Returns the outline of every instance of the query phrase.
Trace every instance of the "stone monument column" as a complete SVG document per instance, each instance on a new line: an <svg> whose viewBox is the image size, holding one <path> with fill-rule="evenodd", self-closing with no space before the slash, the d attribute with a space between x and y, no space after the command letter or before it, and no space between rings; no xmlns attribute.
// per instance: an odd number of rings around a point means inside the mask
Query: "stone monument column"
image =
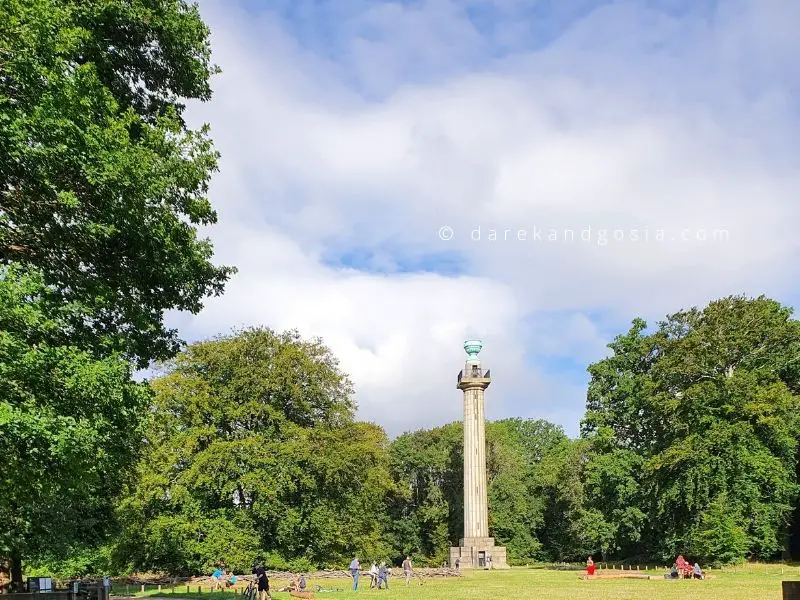
<svg viewBox="0 0 800 600"><path fill-rule="evenodd" d="M457 388L463 392L464 414L464 536L459 542L459 548L450 548L450 565L454 566L457 559L461 568L483 568L491 564L492 568L507 568L506 548L494 546L494 539L489 537L488 522L488 503L484 404L484 394L491 382L490 371L483 369L478 355L483 345L479 340L469 340L464 343L464 348L468 356L464 369L458 375Z"/></svg>

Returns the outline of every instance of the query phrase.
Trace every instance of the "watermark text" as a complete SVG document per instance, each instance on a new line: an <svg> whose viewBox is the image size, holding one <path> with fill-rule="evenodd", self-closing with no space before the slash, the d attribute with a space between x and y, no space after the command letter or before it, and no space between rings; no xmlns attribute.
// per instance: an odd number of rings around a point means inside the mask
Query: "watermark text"
<svg viewBox="0 0 800 600"><path fill-rule="evenodd" d="M538 227L526 228L502 228L479 226L459 232L449 225L442 225L438 231L438 238L443 241L450 241L456 239L477 242L526 242L549 243L593 243L602 246L612 243L630 242L635 243L671 243L675 242L692 243L720 243L729 241L730 235L728 229L718 228L707 229L699 228L670 228L645 226L640 228L598 228L586 227L577 229L567 228L562 229Z"/></svg>

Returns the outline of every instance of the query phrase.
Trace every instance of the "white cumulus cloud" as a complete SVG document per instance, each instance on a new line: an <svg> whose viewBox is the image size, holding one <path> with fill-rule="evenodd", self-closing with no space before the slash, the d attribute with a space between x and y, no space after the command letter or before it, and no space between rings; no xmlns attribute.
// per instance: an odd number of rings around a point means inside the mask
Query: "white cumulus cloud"
<svg viewBox="0 0 800 600"><path fill-rule="evenodd" d="M492 38L477 29L460 2L426 2L415 8L373 3L347 11L332 25L340 45L330 57L293 37L293 24L268 11L248 12L231 0L206 0L200 10L211 27L215 60L222 66L212 103L190 108L194 122L208 121L223 159L211 193L221 221L211 232L219 261L240 267L223 298L212 300L198 317L174 317L186 340L208 337L239 325L261 324L324 337L356 384L361 417L382 424L390 434L458 419L462 408L454 380L464 358L461 342L472 335L485 340L485 361L495 377L487 396L487 416L543 416L576 433L586 389L581 375L555 371L546 358L559 357L586 364L604 355L604 344L637 314L651 318L728 293L767 293L781 299L794 298L798 169L789 158L798 138L791 93L800 81L793 68L800 14L787 3L726 3L719 14L672 16L646 9L643 2L614 3L587 15L542 49L521 25L521 3L504 3L510 19L497 25ZM380 272L353 269L330 260L355 249L374 252ZM434 271L443 252L461 265L457 276ZM407 262L430 266L434 272L403 272ZM452 227L453 240L439 238L442 225ZM499 58L488 58L499 46L507 49Z"/></svg>

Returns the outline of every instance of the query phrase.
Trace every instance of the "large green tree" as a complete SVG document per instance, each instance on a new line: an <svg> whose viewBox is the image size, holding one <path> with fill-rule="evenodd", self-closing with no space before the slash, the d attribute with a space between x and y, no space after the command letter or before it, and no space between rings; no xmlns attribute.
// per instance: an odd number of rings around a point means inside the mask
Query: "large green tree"
<svg viewBox="0 0 800 600"><path fill-rule="evenodd" d="M587 413L583 426L584 435L594 442L597 454L589 463L594 472L589 482L594 505L614 527L612 547L629 549L640 539L639 551L646 555L666 557L685 552L708 561L740 559L747 555L770 559L782 550L793 504L797 498L797 431L800 424L800 323L792 318L790 309L766 298L729 297L711 303L704 309L685 310L671 315L649 334L643 321L635 320L630 331L610 344L613 355L591 366Z"/></svg>
<svg viewBox="0 0 800 600"><path fill-rule="evenodd" d="M168 373L152 383L157 396L147 432L147 448L139 468L138 481L119 508L125 528L121 552L135 568L197 573L222 560L240 572L258 558L277 568L340 565L354 552L378 558L387 557L389 550L383 535L386 524L385 496L392 486L388 461L388 441L379 426L354 421L351 384L327 348L318 340L303 340L294 332L279 333L256 327L191 346L167 366Z"/></svg>
<svg viewBox="0 0 800 600"><path fill-rule="evenodd" d="M3 335L0 416L3 449L8 451L0 512L13 515L0 535L0 560L13 557L15 579L19 579L20 555L61 548L71 541L96 539L108 523L108 500L113 497L140 440L137 423L143 412L143 388L130 382L130 362L140 367L175 354L181 341L163 322L167 310L199 311L205 297L219 293L233 270L211 264L212 246L197 230L217 220L207 198L208 183L218 161L205 126L192 131L183 120L184 101L208 99L214 66L210 63L209 34L195 7L181 0L1 0L0 5L0 276L6 293L20 305L4 304ZM57 500L62 512L52 512Z"/></svg>
<svg viewBox="0 0 800 600"><path fill-rule="evenodd" d="M195 7L182 0L2 0L0 6L0 264L19 264L42 273L54 301L73 307L64 333L71 343L104 353L120 351L143 366L150 360L168 358L180 347L176 332L164 328L163 313L171 309L198 312L206 295L220 293L232 269L211 264L212 244L198 237L197 227L213 224L217 218L206 197L210 175L217 169L217 157L205 128L189 130L182 117L185 100L210 98L209 80L215 69L210 62L208 31Z"/></svg>
<svg viewBox="0 0 800 600"><path fill-rule="evenodd" d="M79 347L62 344L56 341L66 326L64 316L43 307L46 288L41 278L6 269L0 275L0 457L0 556L11 557L14 581L21 581L20 565L23 558L37 555L65 553L75 539L89 541L100 536L113 508L112 501L123 487L125 470L135 461L140 438L140 414L151 399L147 385L131 382L131 366L124 357L112 355L99 359Z"/></svg>

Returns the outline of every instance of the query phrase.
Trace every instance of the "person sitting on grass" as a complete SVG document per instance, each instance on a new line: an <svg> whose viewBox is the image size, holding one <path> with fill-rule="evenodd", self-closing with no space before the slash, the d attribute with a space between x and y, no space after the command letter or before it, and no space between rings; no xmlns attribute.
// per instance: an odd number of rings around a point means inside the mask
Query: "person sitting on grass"
<svg viewBox="0 0 800 600"><path fill-rule="evenodd" d="M232 573L234 572L229 572L227 575L226 583L226 587L230 588L235 586L237 582L237 577Z"/></svg>
<svg viewBox="0 0 800 600"><path fill-rule="evenodd" d="M288 592L297 591L298 585L297 577L296 576L288 581L287 585L283 586L275 591L282 592Z"/></svg>
<svg viewBox="0 0 800 600"><path fill-rule="evenodd" d="M669 574L665 574L664 577L666 579L678 579L679 577L679 573L677 567L673 565Z"/></svg>
<svg viewBox="0 0 800 600"><path fill-rule="evenodd" d="M692 577L695 578L703 580L704 578L704 573L697 562L696 562L693 567Z"/></svg>
<svg viewBox="0 0 800 600"><path fill-rule="evenodd" d="M223 571L218 567L212 572L212 587L213 591L217 591L221 586L221 580L223 576Z"/></svg>
<svg viewBox="0 0 800 600"><path fill-rule="evenodd" d="M678 571L680 577L692 577L692 567L690 563L686 561L683 555L679 555L676 560L675 566Z"/></svg>

